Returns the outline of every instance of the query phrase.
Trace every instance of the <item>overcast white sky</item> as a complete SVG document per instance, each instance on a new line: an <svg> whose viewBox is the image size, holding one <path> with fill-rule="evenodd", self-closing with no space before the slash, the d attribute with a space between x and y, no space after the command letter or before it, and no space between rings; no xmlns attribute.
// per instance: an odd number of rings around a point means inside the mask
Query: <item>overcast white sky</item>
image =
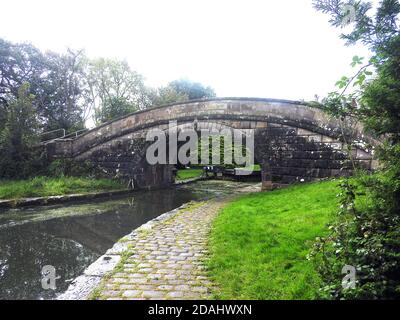
<svg viewBox="0 0 400 320"><path fill-rule="evenodd" d="M364 47L345 47L343 41L338 38L339 31L329 25L328 17L314 10L310 0L115 0L0 0L0 37L15 42L27 41L44 50L64 51L68 46L77 49L84 48L89 57L107 57L127 59L131 67L146 77L146 84L153 86L163 85L172 80L185 77L213 87L219 96L237 96L291 99L312 99L315 94L322 96L334 89L335 82L343 75L351 73L350 61L353 55L367 56L368 52Z"/></svg>

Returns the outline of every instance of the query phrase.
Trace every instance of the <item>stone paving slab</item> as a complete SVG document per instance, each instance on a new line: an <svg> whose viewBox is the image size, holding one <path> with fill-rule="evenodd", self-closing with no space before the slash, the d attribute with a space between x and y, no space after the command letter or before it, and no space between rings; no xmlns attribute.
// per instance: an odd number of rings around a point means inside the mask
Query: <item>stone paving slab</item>
<svg viewBox="0 0 400 320"><path fill-rule="evenodd" d="M204 263L207 253L207 240L212 221L227 200L222 199L199 203L194 203L180 210L169 219L156 222L149 227L142 228L137 232L121 239L127 249L123 254L121 261L116 267L111 275L107 276L96 290L92 293L91 298L98 299L203 299L209 298L212 284L207 277Z"/></svg>

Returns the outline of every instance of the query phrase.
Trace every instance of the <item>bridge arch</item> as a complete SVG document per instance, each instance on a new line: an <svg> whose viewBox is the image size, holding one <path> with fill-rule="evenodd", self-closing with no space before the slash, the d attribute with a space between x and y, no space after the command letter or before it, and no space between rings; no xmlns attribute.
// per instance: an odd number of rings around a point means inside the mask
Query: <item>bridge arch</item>
<svg viewBox="0 0 400 320"><path fill-rule="evenodd" d="M147 130L154 128L166 130L170 121L176 121L179 127L190 127L195 124L255 131L255 148L256 156L262 164L264 187L268 188L276 184L286 184L295 181L304 181L332 176L349 175L356 165L369 170L376 166L371 149L379 142L365 133L361 124L350 120L340 121L331 117L320 109L311 107L302 102L285 100L250 98L217 98L206 100L200 100L168 105L137 112L101 125L74 139L57 140L47 145L51 157L68 157L76 159L90 159L105 169L108 174L118 173L137 180L139 187L148 187L168 185L172 182L172 177L168 172L172 170L167 166L146 166L143 156L147 145L144 139ZM357 142L357 147L350 150L346 149L345 142ZM342 164L347 163L352 160L347 167Z"/></svg>

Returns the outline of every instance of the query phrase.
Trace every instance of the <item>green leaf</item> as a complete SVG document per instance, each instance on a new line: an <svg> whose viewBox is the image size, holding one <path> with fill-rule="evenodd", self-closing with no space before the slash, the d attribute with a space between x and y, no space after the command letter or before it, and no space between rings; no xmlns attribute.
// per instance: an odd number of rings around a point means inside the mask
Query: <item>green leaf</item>
<svg viewBox="0 0 400 320"><path fill-rule="evenodd" d="M363 59L364 59L363 57L355 56L352 59L352 63L350 64L353 68L354 67L357 65L363 64L362 63Z"/></svg>

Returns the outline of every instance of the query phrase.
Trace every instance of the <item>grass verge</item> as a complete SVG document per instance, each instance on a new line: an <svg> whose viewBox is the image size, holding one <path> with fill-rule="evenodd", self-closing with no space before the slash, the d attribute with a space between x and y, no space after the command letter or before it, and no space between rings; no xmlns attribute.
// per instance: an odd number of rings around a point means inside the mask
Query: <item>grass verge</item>
<svg viewBox="0 0 400 320"><path fill-rule="evenodd" d="M208 262L210 276L219 288L214 293L215 299L312 299L316 297L320 282L318 275L312 262L308 261L306 257L316 237L325 235L328 231L327 225L333 217L333 213L337 207L338 181L327 181L314 183L297 185L271 192L257 193L244 196L232 202L224 208L214 222L209 243L211 256Z"/></svg>
<svg viewBox="0 0 400 320"><path fill-rule="evenodd" d="M17 199L29 197L43 197L61 195L95 192L103 192L124 189L124 185L117 181L109 179L92 179L88 178L66 177L55 178L43 177L36 177L32 179L17 181L0 181L0 199Z"/></svg>
<svg viewBox="0 0 400 320"><path fill-rule="evenodd" d="M202 169L181 169L183 170L178 170L177 173L176 180L181 181L196 178L201 176L202 174Z"/></svg>

